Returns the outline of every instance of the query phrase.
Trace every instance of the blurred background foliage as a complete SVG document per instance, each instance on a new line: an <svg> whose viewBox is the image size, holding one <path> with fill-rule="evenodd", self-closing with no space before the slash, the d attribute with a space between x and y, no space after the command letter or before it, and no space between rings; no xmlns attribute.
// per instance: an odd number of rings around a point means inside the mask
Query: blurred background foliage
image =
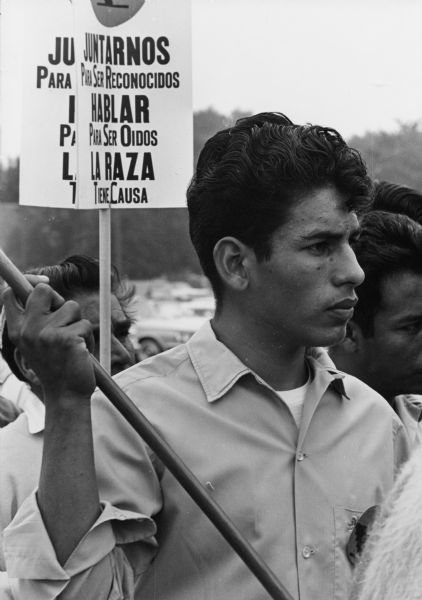
<svg viewBox="0 0 422 600"><path fill-rule="evenodd" d="M21 269L42 264L52 264L72 254L81 253L98 256L98 215L96 210L74 210L19 206L19 159L0 167L0 244ZM189 279L202 272L189 239L187 212L185 208L175 209L116 210L111 212L112 230L112 261L122 273L133 279L147 279L164 276L169 279ZM348 142L361 151L373 178L384 179L422 190L422 171L421 167L422 145L422 132L418 123L400 123L396 132L369 132L362 136L350 138ZM194 159L195 165L200 150L207 139L213 134L248 113L236 111L229 115L223 115L211 108L194 114Z"/></svg>

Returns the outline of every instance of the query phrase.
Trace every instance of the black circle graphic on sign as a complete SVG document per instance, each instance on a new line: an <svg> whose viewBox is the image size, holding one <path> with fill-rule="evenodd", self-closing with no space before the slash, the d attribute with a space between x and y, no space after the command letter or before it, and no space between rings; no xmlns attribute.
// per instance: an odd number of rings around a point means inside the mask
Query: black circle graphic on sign
<svg viewBox="0 0 422 600"><path fill-rule="evenodd" d="M99 22L106 27L113 27L121 24L127 21L141 9L145 3L145 0L90 0L95 14Z"/></svg>

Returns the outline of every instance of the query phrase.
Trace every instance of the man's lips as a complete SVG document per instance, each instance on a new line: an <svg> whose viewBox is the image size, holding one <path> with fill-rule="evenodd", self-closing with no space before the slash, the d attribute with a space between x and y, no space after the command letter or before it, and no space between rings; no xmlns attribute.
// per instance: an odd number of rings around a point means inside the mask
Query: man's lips
<svg viewBox="0 0 422 600"><path fill-rule="evenodd" d="M329 307L329 310L349 310L354 308L357 302L357 298L347 298Z"/></svg>
<svg viewBox="0 0 422 600"><path fill-rule="evenodd" d="M354 312L354 308L357 302L357 298L348 298L340 301L332 305L327 309L330 314L341 321L346 321L352 318Z"/></svg>

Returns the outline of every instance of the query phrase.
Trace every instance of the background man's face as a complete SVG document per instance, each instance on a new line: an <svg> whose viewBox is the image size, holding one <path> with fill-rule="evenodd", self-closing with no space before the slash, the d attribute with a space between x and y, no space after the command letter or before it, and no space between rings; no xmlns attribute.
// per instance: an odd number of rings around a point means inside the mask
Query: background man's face
<svg viewBox="0 0 422 600"><path fill-rule="evenodd" d="M344 337L346 324L353 314L353 306L356 298L354 288L363 281L364 275L358 264L350 243L358 228L358 222L355 214L347 211L341 194L334 187L326 187L309 192L290 209L287 221L273 235L272 254L269 260L257 262L253 273L254 317L263 332L276 343L298 346L327 346L340 341Z"/></svg>
<svg viewBox="0 0 422 600"><path fill-rule="evenodd" d="M111 373L113 375L129 367L135 363L135 352L129 337L129 330L131 322L124 312L116 296L112 295L111 298ZM98 360L99 356L99 295L95 292L91 292L87 294L80 294L74 297L81 307L82 317L87 319L91 322L94 336L95 344L94 355Z"/></svg>
<svg viewBox="0 0 422 600"><path fill-rule="evenodd" d="M374 335L363 340L364 359L367 370L367 377L365 381L387 399L391 399L398 394L411 393L422 394L422 274L406 271L391 276L384 280L381 286L381 306L374 318Z"/></svg>

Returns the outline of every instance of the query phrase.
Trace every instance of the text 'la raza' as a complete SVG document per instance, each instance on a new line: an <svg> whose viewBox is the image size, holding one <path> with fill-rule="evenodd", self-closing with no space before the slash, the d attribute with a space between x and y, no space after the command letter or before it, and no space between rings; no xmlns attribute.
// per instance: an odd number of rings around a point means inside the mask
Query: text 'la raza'
<svg viewBox="0 0 422 600"><path fill-rule="evenodd" d="M123 181L154 180L155 178L151 152L137 153L139 152L128 152L124 153L116 152L91 152L91 181L103 180L112 181Z"/></svg>

